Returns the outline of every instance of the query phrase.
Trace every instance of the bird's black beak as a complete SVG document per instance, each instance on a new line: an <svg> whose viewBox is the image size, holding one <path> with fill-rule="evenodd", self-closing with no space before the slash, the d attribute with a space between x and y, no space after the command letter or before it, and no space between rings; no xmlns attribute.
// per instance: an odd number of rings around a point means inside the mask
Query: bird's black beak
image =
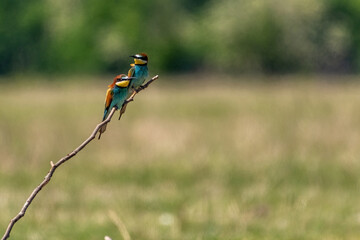
<svg viewBox="0 0 360 240"><path fill-rule="evenodd" d="M136 58L136 55L132 55L128 57Z"/></svg>

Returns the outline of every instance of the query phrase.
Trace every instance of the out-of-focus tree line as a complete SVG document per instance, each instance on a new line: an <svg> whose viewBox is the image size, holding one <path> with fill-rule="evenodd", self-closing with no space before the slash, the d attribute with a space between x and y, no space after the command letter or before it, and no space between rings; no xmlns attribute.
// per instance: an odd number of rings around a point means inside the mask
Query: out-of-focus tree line
<svg viewBox="0 0 360 240"><path fill-rule="evenodd" d="M121 66L129 66L129 55L141 51L148 53L152 67L159 71L175 72L192 71L214 71L234 73L241 72L283 73L294 72L356 72L360 70L360 0L220 0L134 0L128 1L118 0L0 0L0 74L19 72L68 73L105 73L119 70Z"/></svg>

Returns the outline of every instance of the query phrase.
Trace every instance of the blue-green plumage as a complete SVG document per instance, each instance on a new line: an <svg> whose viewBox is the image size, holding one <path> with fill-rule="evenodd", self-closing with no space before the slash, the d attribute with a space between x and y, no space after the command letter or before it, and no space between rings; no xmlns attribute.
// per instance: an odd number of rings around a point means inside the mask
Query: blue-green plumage
<svg viewBox="0 0 360 240"><path fill-rule="evenodd" d="M106 93L105 104L104 114L103 117L103 122L108 116L108 115L113 107L117 109L121 108L124 103L127 99L129 86L131 86L131 83L134 78L133 77L129 77L124 74L121 74L114 78L114 80L112 84L107 87L109 87ZM102 133L105 132L106 128L106 124L100 128L99 140L100 138Z"/></svg>
<svg viewBox="0 0 360 240"><path fill-rule="evenodd" d="M114 107L118 108L117 109L121 108L121 107L127 98L128 90L128 88L126 87L118 87L116 84L112 90L112 99L109 106L105 108L104 113L103 120L105 120L110 110Z"/></svg>
<svg viewBox="0 0 360 240"><path fill-rule="evenodd" d="M148 57L145 53L142 53L131 56L129 56L134 58L134 64L130 64L132 66L128 72L128 76L130 77L134 77L135 78L132 82L130 88L129 86L129 91L128 96L130 96L133 91L133 89L137 89L142 86L149 74L147 65L148 61Z"/></svg>
<svg viewBox="0 0 360 240"><path fill-rule="evenodd" d="M148 73L148 69L147 65L136 65L133 67L134 69L133 73L131 77L135 77L135 78L132 82L132 86L130 86L135 88L135 89L141 86L145 81L149 74Z"/></svg>

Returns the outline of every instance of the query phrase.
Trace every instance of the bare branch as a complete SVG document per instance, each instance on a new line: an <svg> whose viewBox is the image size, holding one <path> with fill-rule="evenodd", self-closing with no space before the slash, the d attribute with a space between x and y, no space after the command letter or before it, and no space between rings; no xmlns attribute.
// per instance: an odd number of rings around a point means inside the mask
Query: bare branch
<svg viewBox="0 0 360 240"><path fill-rule="evenodd" d="M21 210L10 222L7 228L5 233L1 239L1 240L5 240L9 238L13 227L17 221L19 221L25 214L28 208L34 199L37 195L42 189L51 179L56 169L61 165L76 155L80 151L90 142L94 139L97 133L102 126L110 122L117 108L113 107L107 118L96 126L92 133L81 145L54 164L52 161L50 163L51 167L48 173L44 178L44 179L33 191L29 197L26 201ZM147 82L141 90L135 92L131 96L126 102L126 104L131 101L133 101L133 97L140 91L145 88L149 86L149 84L158 78L158 75L157 75Z"/></svg>
<svg viewBox="0 0 360 240"><path fill-rule="evenodd" d="M102 126L110 121L112 117L116 110L116 108L113 108L110 113L108 117L102 122L97 125L92 133L88 139L83 142L80 146L70 153L61 159L55 164L51 161L50 163L51 167L48 173L45 177L41 184L37 186L26 201L23 207L19 213L11 220L5 233L3 237L2 236L2 240L8 239L10 237L10 233L15 223L25 215L27 209L32 202L33 200L36 196L41 190L51 179L55 171L59 166L67 161L74 156L85 147L88 143L94 139L96 134L100 128Z"/></svg>

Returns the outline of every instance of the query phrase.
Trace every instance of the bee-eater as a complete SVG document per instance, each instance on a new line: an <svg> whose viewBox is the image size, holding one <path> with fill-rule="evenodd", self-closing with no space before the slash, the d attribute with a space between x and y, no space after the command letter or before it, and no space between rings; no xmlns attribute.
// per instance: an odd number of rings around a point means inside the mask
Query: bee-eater
<svg viewBox="0 0 360 240"><path fill-rule="evenodd" d="M128 93L128 89L131 85L131 83L134 78L135 77L131 77L124 75L126 74L121 74L117 76L114 79L112 84L108 86L108 89L106 93L105 104L105 108L103 117L103 121L105 120L113 107L117 109L121 108L123 104L127 98ZM101 136L101 135L106 129L106 125L103 125L100 129L99 140Z"/></svg>
<svg viewBox="0 0 360 240"><path fill-rule="evenodd" d="M148 73L148 69L147 65L148 61L148 55L144 53L139 53L141 54L136 54L129 57L135 58L134 59L134 63L129 65L131 66L131 67L128 72L128 77L133 77L134 79L131 83L128 89L128 93L127 97L130 97L135 89L136 90L143 87L142 86L149 74ZM119 121L122 115L126 110L126 104L121 110L119 118Z"/></svg>
<svg viewBox="0 0 360 240"><path fill-rule="evenodd" d="M144 53L139 53L141 54L136 54L131 56L129 56L134 58L134 64L131 64L131 68L128 72L128 76L130 77L134 77L135 78L132 82L130 87L129 88L129 95L131 95L133 88L138 89L145 81L149 74L148 73L148 69L147 65L148 61L148 56Z"/></svg>

